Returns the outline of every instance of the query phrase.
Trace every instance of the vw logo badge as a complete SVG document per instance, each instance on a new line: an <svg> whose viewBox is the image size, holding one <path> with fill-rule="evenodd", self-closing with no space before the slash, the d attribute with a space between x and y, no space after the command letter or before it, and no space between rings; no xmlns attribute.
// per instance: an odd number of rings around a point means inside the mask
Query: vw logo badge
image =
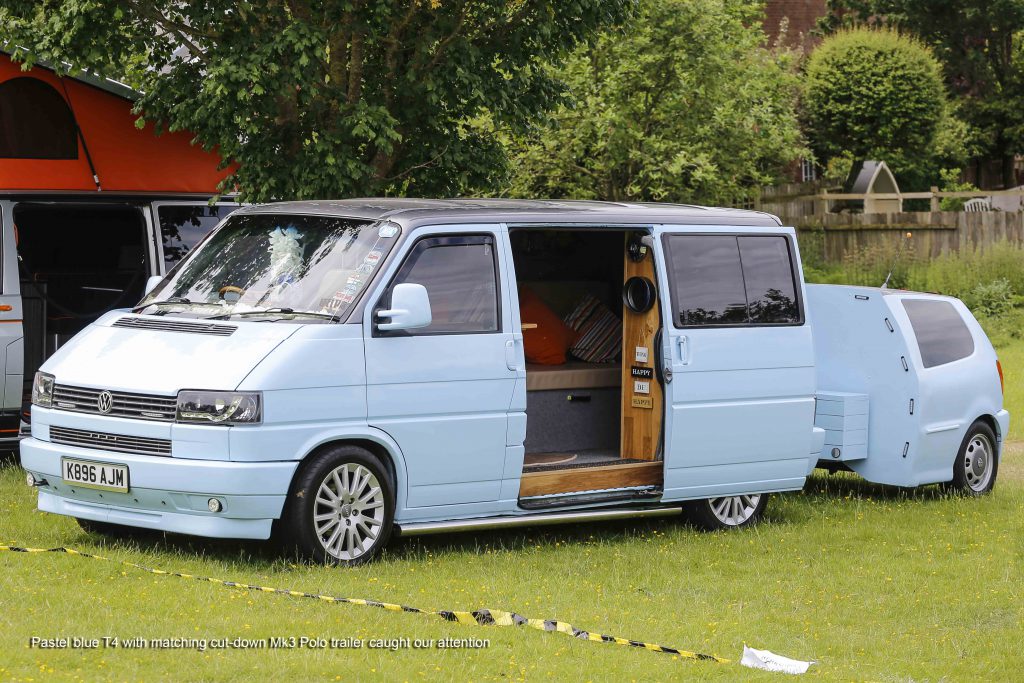
<svg viewBox="0 0 1024 683"><path fill-rule="evenodd" d="M106 414L110 412L113 406L113 397L111 393L105 390L100 393L97 398L97 407L100 413Z"/></svg>

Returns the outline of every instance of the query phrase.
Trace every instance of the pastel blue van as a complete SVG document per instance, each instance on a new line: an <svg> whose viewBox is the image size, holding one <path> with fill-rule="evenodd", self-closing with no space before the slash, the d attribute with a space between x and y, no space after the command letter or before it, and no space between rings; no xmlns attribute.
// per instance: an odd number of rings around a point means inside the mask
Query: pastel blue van
<svg viewBox="0 0 1024 683"><path fill-rule="evenodd" d="M584 202L389 199L274 204L237 209L163 277L154 278L135 309L110 312L73 338L44 364L32 384L31 436L21 443L22 462L43 511L75 517L87 530L113 534L135 527L212 537L282 540L315 561L354 565L376 556L391 536L534 524L681 514L705 529L736 528L757 522L772 493L799 490L815 467L850 470L870 481L909 487L940 483L973 496L992 490L1008 425L996 352L969 311L954 298L875 288L804 285L795 231L766 213L689 206Z"/></svg>

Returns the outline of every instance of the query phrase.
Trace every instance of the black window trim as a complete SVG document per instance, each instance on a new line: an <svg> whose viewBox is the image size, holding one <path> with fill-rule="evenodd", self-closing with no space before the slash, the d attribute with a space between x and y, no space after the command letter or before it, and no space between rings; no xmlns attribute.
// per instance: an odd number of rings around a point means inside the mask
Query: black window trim
<svg viewBox="0 0 1024 683"><path fill-rule="evenodd" d="M670 308L670 318L675 329L695 329L748 328L777 327L799 327L807 324L804 305L802 283L796 263L795 254L795 239L789 234L782 232L753 232L737 231L719 232L675 230L662 233L662 248L667 268L666 273L669 283L668 297L665 298ZM786 241L790 265L790 272L793 282L799 315L797 321L770 323L760 322L730 323L687 325L680 324L675 307L676 287L670 241L671 237L685 237L688 236L751 237L783 237ZM742 250L738 250L742 283L746 293L745 276L742 261Z"/></svg>
<svg viewBox="0 0 1024 683"><path fill-rule="evenodd" d="M498 251L500 247L500 235L496 232L455 232L453 233L434 233L421 236L414 240L401 256L401 262L373 306L371 314L371 336L375 338L415 336L427 337L446 336L460 336L494 334L504 334L504 324L502 302L502 284L500 264L498 257ZM391 292L408 259L426 242L435 242L444 243L427 246L452 246L482 244L489 244L492 248L492 257L495 279L495 297L497 329L489 331L482 330L461 332L443 331L393 330L379 330L378 325L377 312L386 308L385 302L390 300Z"/></svg>

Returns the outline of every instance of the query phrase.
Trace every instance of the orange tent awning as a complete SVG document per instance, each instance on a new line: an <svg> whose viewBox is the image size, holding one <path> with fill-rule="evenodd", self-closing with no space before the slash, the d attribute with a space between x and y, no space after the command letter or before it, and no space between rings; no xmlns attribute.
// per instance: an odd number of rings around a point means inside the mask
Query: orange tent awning
<svg viewBox="0 0 1024 683"><path fill-rule="evenodd" d="M191 143L192 136L187 132L165 133L157 137L150 122L141 130L135 127L136 116L131 111L133 104L130 99L75 78L67 77L62 81L49 69L38 65L26 72L5 53L0 53L0 89L6 81L18 78L33 78L52 86L70 106L86 144L103 191L215 194L218 184L228 172L218 169L220 158ZM77 159L0 158L0 190L43 190L66 191L97 190L85 151L79 138Z"/></svg>

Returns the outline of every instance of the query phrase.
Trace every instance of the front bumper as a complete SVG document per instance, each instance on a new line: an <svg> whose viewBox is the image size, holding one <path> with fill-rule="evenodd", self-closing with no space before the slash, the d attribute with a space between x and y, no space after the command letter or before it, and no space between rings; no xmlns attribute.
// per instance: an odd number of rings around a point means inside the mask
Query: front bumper
<svg viewBox="0 0 1024 683"><path fill-rule="evenodd" d="M209 537L259 539L269 539L272 521L280 516L291 480L299 462L235 462L215 460L200 460L125 454L52 443L28 437L20 442L22 467L47 483L39 487L39 510L96 521ZM129 469L129 491L125 493L95 490L64 483L61 476L61 456L93 461L126 465ZM209 511L208 502L212 496L221 501L224 509L216 514Z"/></svg>

